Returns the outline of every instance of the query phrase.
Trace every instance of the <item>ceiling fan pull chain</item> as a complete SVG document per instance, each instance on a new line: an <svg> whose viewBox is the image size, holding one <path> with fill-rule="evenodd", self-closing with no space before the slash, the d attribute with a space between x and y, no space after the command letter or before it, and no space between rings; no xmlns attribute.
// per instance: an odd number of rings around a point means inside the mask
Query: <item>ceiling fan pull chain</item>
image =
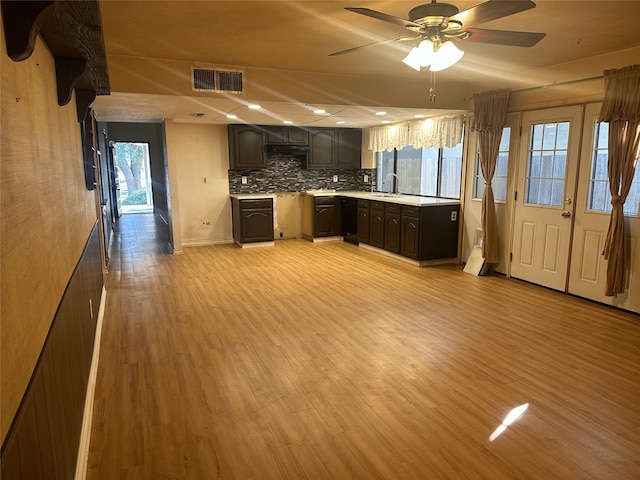
<svg viewBox="0 0 640 480"><path fill-rule="evenodd" d="M430 72L430 77L429 98L429 102L433 103L436 101L435 88L435 73L437 72L431 71Z"/></svg>

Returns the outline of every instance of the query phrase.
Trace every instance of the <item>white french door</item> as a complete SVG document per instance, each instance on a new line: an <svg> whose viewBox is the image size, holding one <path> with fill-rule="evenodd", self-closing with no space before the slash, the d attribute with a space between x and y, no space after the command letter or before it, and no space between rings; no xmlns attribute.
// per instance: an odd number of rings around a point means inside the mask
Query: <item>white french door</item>
<svg viewBox="0 0 640 480"><path fill-rule="evenodd" d="M566 291L568 279L571 246L574 200L582 123L582 107L577 106L523 113L516 190L512 254L510 276L562 291Z"/></svg>
<svg viewBox="0 0 640 480"><path fill-rule="evenodd" d="M625 213L630 260L631 265L625 283L625 292L615 297L604 296L607 265L602 253L610 219L610 197L607 178L606 163L603 159L607 156L607 133L603 125L599 126L595 123L600 109L600 104L589 104L585 110L585 124L579 178L580 178L575 205L575 220L568 290L569 293L640 313L640 217L638 213L640 206L638 187L630 193L625 204ZM636 178L640 178L640 172L636 172Z"/></svg>

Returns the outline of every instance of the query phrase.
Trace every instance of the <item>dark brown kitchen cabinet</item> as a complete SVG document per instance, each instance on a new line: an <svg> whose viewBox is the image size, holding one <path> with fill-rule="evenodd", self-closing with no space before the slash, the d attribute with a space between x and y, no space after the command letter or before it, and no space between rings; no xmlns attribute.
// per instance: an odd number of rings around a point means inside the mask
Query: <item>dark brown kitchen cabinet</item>
<svg viewBox="0 0 640 480"><path fill-rule="evenodd" d="M270 242L274 240L273 214L273 199L269 198L259 199L244 199L232 198L233 230L234 241L239 244L258 242Z"/></svg>
<svg viewBox="0 0 640 480"><path fill-rule="evenodd" d="M336 142L336 129L330 128L315 128L309 130L309 152L307 164L307 168L335 168L336 164L335 160L337 147Z"/></svg>
<svg viewBox="0 0 640 480"><path fill-rule="evenodd" d="M361 153L362 133L361 129L345 128L347 129L336 129L338 136L338 149L337 168L345 169L349 168L354 169L360 168L361 164Z"/></svg>
<svg viewBox="0 0 640 480"><path fill-rule="evenodd" d="M400 253L401 227L401 205L389 203L385 205L385 209L384 240L384 249L396 253Z"/></svg>
<svg viewBox="0 0 640 480"><path fill-rule="evenodd" d="M339 235L339 207L336 207L336 201L335 197L315 197L314 232L314 237L324 237Z"/></svg>
<svg viewBox="0 0 640 480"><path fill-rule="evenodd" d="M302 145L308 145L308 134L307 130L301 128L295 127L270 126L266 128L266 144L279 144Z"/></svg>
<svg viewBox="0 0 640 480"><path fill-rule="evenodd" d="M265 168L266 162L264 147L264 128L256 125L228 125L229 149L229 161L231 170L244 170Z"/></svg>
<svg viewBox="0 0 640 480"><path fill-rule="evenodd" d="M366 244L370 243L370 209L368 200L358 200L357 225L357 236L358 242L366 243Z"/></svg>
<svg viewBox="0 0 640 480"><path fill-rule="evenodd" d="M385 235L384 231L385 223L385 217L384 202L372 201L370 203L370 245L380 248L384 248L385 240Z"/></svg>
<svg viewBox="0 0 640 480"><path fill-rule="evenodd" d="M406 257L414 259L419 259L420 251L420 208L411 206L402 206L401 229L401 245L400 254Z"/></svg>
<svg viewBox="0 0 640 480"><path fill-rule="evenodd" d="M309 152L307 168L338 169L351 169L360 168L361 162L361 149L362 133L361 129L325 128L313 128L308 130L309 138Z"/></svg>

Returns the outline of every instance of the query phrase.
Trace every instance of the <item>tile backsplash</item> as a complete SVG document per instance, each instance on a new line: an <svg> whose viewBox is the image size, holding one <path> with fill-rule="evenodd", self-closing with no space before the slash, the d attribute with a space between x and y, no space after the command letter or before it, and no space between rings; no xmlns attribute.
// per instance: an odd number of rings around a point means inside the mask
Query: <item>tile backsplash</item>
<svg viewBox="0 0 640 480"><path fill-rule="evenodd" d="M272 155L267 157L266 168L242 171L228 170L229 188L231 194L267 193L286 192L299 192L317 189L334 189L338 191L354 190L359 191L368 191L375 188L376 169L307 169L302 167L302 160L294 156ZM242 177L246 177L247 183L242 185ZM338 182L333 181L333 176L337 174ZM364 182L364 175L368 176L369 182Z"/></svg>

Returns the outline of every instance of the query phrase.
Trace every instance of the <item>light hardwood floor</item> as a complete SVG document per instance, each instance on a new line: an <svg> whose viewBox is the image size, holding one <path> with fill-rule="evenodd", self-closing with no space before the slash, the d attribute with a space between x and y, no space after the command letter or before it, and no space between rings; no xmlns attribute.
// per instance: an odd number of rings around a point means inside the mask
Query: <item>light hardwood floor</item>
<svg viewBox="0 0 640 480"><path fill-rule="evenodd" d="M640 325L638 317L499 276L474 277L455 265L418 268L344 243L313 243L302 240L277 241L274 247L241 249L231 245L185 248L182 256L165 255L165 242L144 238L158 230L151 215L125 217L118 233L107 286L107 296L87 479L491 479L579 479L618 480L640 478ZM492 442L489 438L513 408L528 403L527 411Z"/></svg>

